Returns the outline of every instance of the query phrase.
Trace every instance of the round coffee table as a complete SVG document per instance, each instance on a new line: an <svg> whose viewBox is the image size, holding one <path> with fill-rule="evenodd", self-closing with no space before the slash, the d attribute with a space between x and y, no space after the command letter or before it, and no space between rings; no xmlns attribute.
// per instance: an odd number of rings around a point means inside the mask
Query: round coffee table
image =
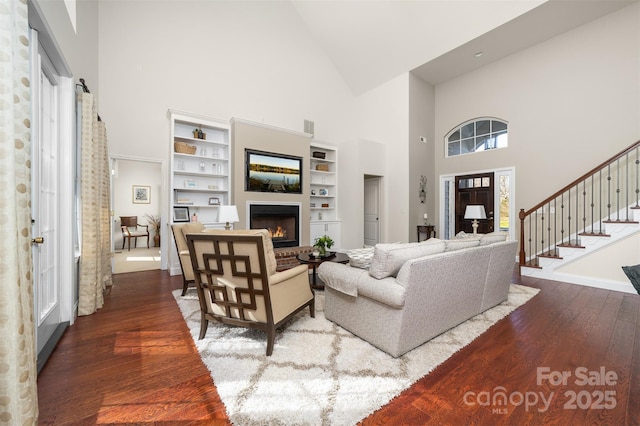
<svg viewBox="0 0 640 426"><path fill-rule="evenodd" d="M320 279L320 283L318 283L317 272L317 267L322 263L328 261L345 264L348 263L349 259L347 255L343 253L329 252L329 255L320 257L315 257L308 253L301 253L296 256L297 260L304 264L309 264L312 268L312 282L311 287L315 289L324 289L324 284Z"/></svg>

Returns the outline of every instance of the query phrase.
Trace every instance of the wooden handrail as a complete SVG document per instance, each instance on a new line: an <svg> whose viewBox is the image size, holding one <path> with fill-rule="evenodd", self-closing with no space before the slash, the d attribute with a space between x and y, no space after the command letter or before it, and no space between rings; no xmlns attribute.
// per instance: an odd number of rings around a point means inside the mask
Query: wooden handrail
<svg viewBox="0 0 640 426"><path fill-rule="evenodd" d="M640 146L640 140L630 146L594 168L580 177L556 192L532 208L526 211L522 208L520 212L524 211L524 215L521 219L529 215L554 199L576 185L620 158L639 146Z"/></svg>
<svg viewBox="0 0 640 426"><path fill-rule="evenodd" d="M526 265L525 235L524 222L527 217L542 207L585 180L594 175L598 172L629 153L640 146L640 139L633 144L611 157L581 176L559 190L527 211L521 208L519 212L520 226L520 240L519 261L519 265Z"/></svg>

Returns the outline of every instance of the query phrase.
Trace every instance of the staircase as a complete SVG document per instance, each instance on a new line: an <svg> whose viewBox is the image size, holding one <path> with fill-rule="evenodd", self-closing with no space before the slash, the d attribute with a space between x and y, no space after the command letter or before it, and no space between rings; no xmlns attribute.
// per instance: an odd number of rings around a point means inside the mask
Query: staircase
<svg viewBox="0 0 640 426"><path fill-rule="evenodd" d="M520 209L520 245L519 262L521 275L585 285L632 293L636 291L618 267L624 265L611 265L611 254L617 250L625 254L630 243L635 251L640 241L640 141L638 141L528 210ZM609 277L593 277L573 272L571 264L581 260L595 266L607 261L609 267L613 266L616 272ZM640 263L639 258L632 264Z"/></svg>

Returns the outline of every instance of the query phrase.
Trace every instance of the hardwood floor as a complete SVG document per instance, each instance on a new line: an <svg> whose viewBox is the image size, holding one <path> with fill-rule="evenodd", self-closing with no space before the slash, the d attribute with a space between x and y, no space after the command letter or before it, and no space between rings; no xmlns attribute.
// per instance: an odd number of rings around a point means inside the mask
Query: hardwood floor
<svg viewBox="0 0 640 426"><path fill-rule="evenodd" d="M380 410L362 421L364 425L391 424L451 424L506 425L545 424L582 425L587 424L640 425L640 296L524 277L521 284L542 289L537 296L503 320ZM40 425L142 424L201 425L229 424L226 414L206 367L202 364L177 306L170 291L181 287L181 278L162 271L148 271L114 275L115 287L98 314L80 318L66 332L38 378ZM551 382L563 374L567 378L555 385ZM506 404L500 404L502 395L507 398ZM546 375L537 371L546 368Z"/></svg>

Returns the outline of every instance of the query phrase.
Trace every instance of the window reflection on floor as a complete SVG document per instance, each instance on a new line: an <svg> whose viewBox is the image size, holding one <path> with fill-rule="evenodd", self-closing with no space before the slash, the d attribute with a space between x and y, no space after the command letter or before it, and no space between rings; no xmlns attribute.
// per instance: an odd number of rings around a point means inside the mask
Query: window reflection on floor
<svg viewBox="0 0 640 426"><path fill-rule="evenodd" d="M159 247L153 247L149 249L144 247L140 248L133 248L129 251L125 249L123 250L117 250L114 254L113 273L119 273L143 271L149 270L160 269L161 253Z"/></svg>

